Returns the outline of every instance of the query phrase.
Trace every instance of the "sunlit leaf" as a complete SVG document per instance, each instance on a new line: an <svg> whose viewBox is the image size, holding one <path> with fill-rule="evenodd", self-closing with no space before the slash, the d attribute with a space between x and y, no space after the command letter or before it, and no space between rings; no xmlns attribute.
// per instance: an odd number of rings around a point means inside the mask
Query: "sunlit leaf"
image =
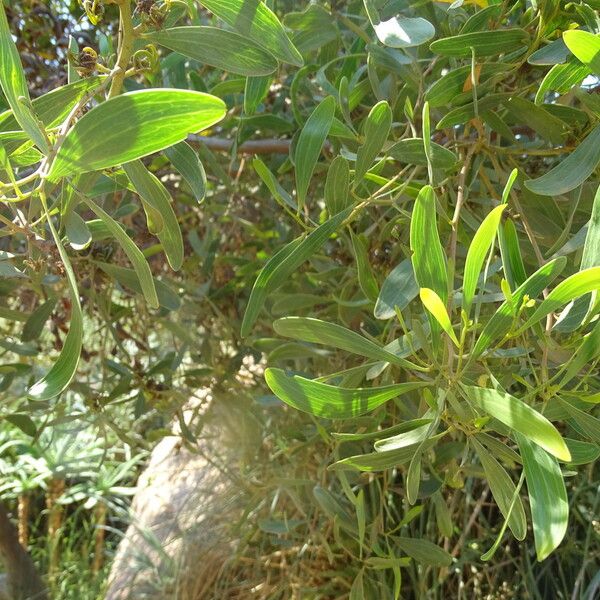
<svg viewBox="0 0 600 600"><path fill-rule="evenodd" d="M463 285L463 297L462 304L464 312L468 315L474 297L477 284L485 259L494 241L499 224L506 204L502 204L491 211L486 217L478 229L470 244L464 268Z"/></svg>
<svg viewBox="0 0 600 600"><path fill-rule="evenodd" d="M578 30L568 30L563 33L563 39L567 47L575 56L578 59L597 75L600 75L600 36L586 31Z"/></svg>
<svg viewBox="0 0 600 600"><path fill-rule="evenodd" d="M45 134L33 113L27 84L17 49L11 35L3 3L0 2L0 85L17 121L21 127L30 137L35 144L46 154L49 149L48 141Z"/></svg>
<svg viewBox="0 0 600 600"><path fill-rule="evenodd" d="M524 402L505 392L473 386L460 385L470 402L504 424L525 436L561 460L568 462L570 458L570 453L563 439L551 422Z"/></svg>
<svg viewBox="0 0 600 600"><path fill-rule="evenodd" d="M571 301L590 292L596 292L600 290L600 266L586 269L572 275L557 285L540 304L534 312L520 329L519 331L523 331L530 327L552 312Z"/></svg>
<svg viewBox="0 0 600 600"><path fill-rule="evenodd" d="M459 342L453 329L446 307L440 297L432 290L428 288L421 288L419 292L422 303L429 312L435 319L446 333L458 348Z"/></svg>
<svg viewBox="0 0 600 600"><path fill-rule="evenodd" d="M380 360L415 370L426 370L401 358L359 334L336 324L309 317L286 317L273 322L273 327L278 334L300 340L334 347L376 360Z"/></svg>
<svg viewBox="0 0 600 600"><path fill-rule="evenodd" d="M220 121L225 116L226 108L222 100L210 95L193 91L169 89L153 89L130 92L113 98L97 106L85 114L70 130L59 149L48 176L50 180L56 181L62 176L108 168L137 159L182 141L191 133L195 133Z"/></svg>
<svg viewBox="0 0 600 600"><path fill-rule="evenodd" d="M485 325L477 340L469 358L470 362L474 360L491 347L494 342L509 331L513 322L515 307L520 307L525 297L536 298L563 270L567 262L565 257L559 257L547 263L541 267L512 293L512 303L505 301L492 316Z"/></svg>
<svg viewBox="0 0 600 600"><path fill-rule="evenodd" d="M265 379L270 389L283 401L294 408L320 417L334 419L342 419L351 418L371 411L388 401L408 392L430 385L426 382L409 382L380 387L366 388L343 388L311 380L297 375L289 376L281 369L268 368L265 373Z"/></svg>

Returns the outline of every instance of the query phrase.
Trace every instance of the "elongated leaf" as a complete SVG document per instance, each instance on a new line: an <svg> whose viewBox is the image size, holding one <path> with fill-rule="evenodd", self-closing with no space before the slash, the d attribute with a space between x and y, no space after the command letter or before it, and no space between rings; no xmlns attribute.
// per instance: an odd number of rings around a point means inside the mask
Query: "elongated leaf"
<svg viewBox="0 0 600 600"><path fill-rule="evenodd" d="M402 432L392 436L377 440L374 445L375 450L379 452L393 450L416 444L420 442L426 437L431 428L429 423L426 423L421 426L408 431ZM382 436L383 432L379 432Z"/></svg>
<svg viewBox="0 0 600 600"><path fill-rule="evenodd" d="M539 306L519 330L523 331L530 327L552 312L571 301L590 292L596 292L600 290L600 267L593 267L579 272L569 277L557 285L540 304Z"/></svg>
<svg viewBox="0 0 600 600"><path fill-rule="evenodd" d="M302 208L305 203L308 186L323 145L331 127L336 105L334 97L330 96L323 100L314 110L305 123L300 133L295 151L296 181L298 207Z"/></svg>
<svg viewBox="0 0 600 600"><path fill-rule="evenodd" d="M329 518L336 521L345 529L356 535L358 534L358 528L354 521L333 494L327 490L317 485L313 490L313 494L319 505Z"/></svg>
<svg viewBox="0 0 600 600"><path fill-rule="evenodd" d="M378 284L371 268L368 253L364 236L358 235L351 232L352 247L353 249L359 284L361 289L365 295L370 301L375 302L379 294Z"/></svg>
<svg viewBox="0 0 600 600"><path fill-rule="evenodd" d="M438 40L431 43L430 48L434 53L446 56L471 56L471 48L473 48L477 57L483 57L512 52L526 46L528 38L527 32L522 29L503 29L490 31L468 33Z"/></svg>
<svg viewBox="0 0 600 600"><path fill-rule="evenodd" d="M94 264L104 271L108 275L123 286L130 289L138 294L143 295L143 293L137 273L132 269L127 268L104 262L94 261ZM166 284L162 281L154 278L154 284L158 300L160 306L170 311L175 311L179 309L181 305L181 300L178 294Z"/></svg>
<svg viewBox="0 0 600 600"><path fill-rule="evenodd" d="M591 216L589 221L581 258L580 269L585 269L600 266L600 186L595 195ZM554 327L555 330L561 332L571 332L578 328L588 317L588 313L593 307L597 297L597 291L580 297L570 303L561 313Z"/></svg>
<svg viewBox="0 0 600 600"><path fill-rule="evenodd" d="M267 263L261 271L252 289L241 327L241 336L245 337L249 333L257 318L268 294L276 289L286 281L307 259L311 257L340 226L349 215L351 209L349 208L339 213L324 223L304 238L298 238L276 253Z"/></svg>
<svg viewBox="0 0 600 600"><path fill-rule="evenodd" d="M182 141L191 133L197 132L218 122L225 116L226 108L222 100L210 95L193 91L169 89L153 89L131 92L115 97L97 106L83 116L68 133L56 156L48 176L54 182L62 176L108 168L137 159Z"/></svg>
<svg viewBox="0 0 600 600"><path fill-rule="evenodd" d="M0 2L0 85L17 121L23 129L42 152L47 153L49 148L46 136L32 112L30 98L26 80L17 49L13 41L3 3Z"/></svg>
<svg viewBox="0 0 600 600"><path fill-rule="evenodd" d="M325 184L325 201L330 217L345 209L351 201L349 186L350 177L350 173L348 161L342 156L337 156L332 162L329 167Z"/></svg>
<svg viewBox="0 0 600 600"><path fill-rule="evenodd" d="M47 320L53 312L57 302L56 298L50 298L33 311L25 323L23 329L21 336L21 341L25 343L37 339L41 333Z"/></svg>
<svg viewBox="0 0 600 600"><path fill-rule="evenodd" d="M596 324L591 332L585 337L568 362L562 379L559 386L563 387L578 374L578 372L597 358L600 354L600 319Z"/></svg>
<svg viewBox="0 0 600 600"><path fill-rule="evenodd" d="M58 125L68 114L76 103L88 93L101 84L106 76L93 76L55 89L34 99L32 104L36 117L48 128ZM14 131L20 128L12 110L8 110L0 114L0 131Z"/></svg>
<svg viewBox="0 0 600 600"><path fill-rule="evenodd" d="M513 497L517 488L503 466L474 438L470 439L480 459L493 496L499 508L505 519L508 519L508 524L515 537L519 540L523 540L526 536L527 532L527 523L524 508L520 497L517 496L513 506Z"/></svg>
<svg viewBox="0 0 600 600"><path fill-rule="evenodd" d="M491 211L486 217L478 229L469 247L465 264L463 283L463 296L462 303L463 309L468 316L472 302L474 297L477 284L485 259L494 241L503 211L506 207L506 204L502 204Z"/></svg>
<svg viewBox="0 0 600 600"><path fill-rule="evenodd" d="M562 94L568 92L574 85L578 85L584 78L590 74L590 69L575 59L564 64L554 65L544 78L536 93L535 100L535 104L541 104L549 91L553 91Z"/></svg>
<svg viewBox="0 0 600 600"><path fill-rule="evenodd" d="M581 269L600 266L600 185L595 194L593 205L583 249L581 261Z"/></svg>
<svg viewBox="0 0 600 600"><path fill-rule="evenodd" d="M123 165L125 171L141 198L161 215L164 225L161 231L155 234L163 246L167 259L174 270L179 270L182 266L184 254L183 240L178 221L172 206L172 201L169 193L155 175L149 172L141 161L137 160Z"/></svg>
<svg viewBox="0 0 600 600"><path fill-rule="evenodd" d="M600 75L600 36L585 31L577 30L571 30L563 32L563 39L567 47L575 56L578 59L597 75Z"/></svg>
<svg viewBox="0 0 600 600"><path fill-rule="evenodd" d="M561 406L564 407L569 415L575 422L582 431L586 437L596 444L600 446L600 420L574 406L571 402L563 399L559 399Z"/></svg>
<svg viewBox="0 0 600 600"><path fill-rule="evenodd" d="M411 382L372 388L343 388L318 382L298 376L289 376L281 369L268 368L265 373L265 379L270 389L283 401L294 408L319 417L334 419L342 419L351 418L371 411L388 401L408 392L430 385L426 382Z"/></svg>
<svg viewBox="0 0 600 600"><path fill-rule="evenodd" d="M68 332L58 359L44 377L43 377L29 388L27 393L29 398L40 401L48 400L57 396L65 390L75 376L81 352L83 336L83 316L75 276L70 261L48 212L44 201L43 206L52 235L65 269L71 305L71 318Z"/></svg>
<svg viewBox="0 0 600 600"><path fill-rule="evenodd" d="M374 310L374 316L378 319L389 319L395 316L395 309L402 310L419 294L419 287L415 280L414 273L411 261L407 259L403 261L393 269L385 279L380 291Z"/></svg>
<svg viewBox="0 0 600 600"><path fill-rule="evenodd" d="M263 182L274 197L280 204L289 206L290 208L295 209L296 205L293 200L291 195L281 186L278 180L265 164L264 162L257 157L255 157L252 162L253 167Z"/></svg>
<svg viewBox="0 0 600 600"><path fill-rule="evenodd" d="M499 243L501 254L504 273L510 285L511 289L514 289L526 281L527 277L523 261L520 250L518 238L515 225L511 219L507 219L503 227L498 230Z"/></svg>
<svg viewBox="0 0 600 600"><path fill-rule="evenodd" d="M565 440L570 451L572 459L570 463L572 465L579 465L588 464L597 460L600 456L600 445L566 438Z"/></svg>
<svg viewBox="0 0 600 600"><path fill-rule="evenodd" d="M428 21L420 17L413 18L402 16L393 17L384 21L380 21L379 18L372 18L374 11L368 9L368 14L371 19L374 30L380 42L385 45L392 48L407 48L421 45L433 38L435 34L435 30L432 24Z"/></svg>
<svg viewBox="0 0 600 600"><path fill-rule="evenodd" d="M565 63L571 54L562 38L559 38L536 51L528 57L527 62L534 65L553 65Z"/></svg>
<svg viewBox="0 0 600 600"><path fill-rule="evenodd" d="M233 27L243 36L251 39L267 50L275 57L283 62L287 62L299 67L303 65L302 56L289 39L277 17L262 0L202 0L202 4L221 19Z"/></svg>
<svg viewBox="0 0 600 600"><path fill-rule="evenodd" d="M209 26L185 26L168 29L159 30L146 35L145 38L190 58L220 69L245 76L268 75L277 69L277 62L273 56L249 38L234 32Z"/></svg>
<svg viewBox="0 0 600 600"><path fill-rule="evenodd" d="M561 144L564 138L564 122L550 114L543 108L525 99L518 96L514 96L508 100L505 105L516 123L523 123L535 131L542 137L557 145Z"/></svg>
<svg viewBox="0 0 600 600"><path fill-rule="evenodd" d="M449 566L452 562L452 556L440 547L425 539L419 538L410 538L401 536L394 539L403 552L418 562L429 565L442 566Z"/></svg>
<svg viewBox="0 0 600 600"><path fill-rule="evenodd" d="M492 347L494 342L509 331L513 322L515 308L521 306L525 297L536 298L563 270L567 262L565 257L560 257L545 264L522 284L512 293L512 303L505 301L497 310L484 327L469 357L469 361L473 361L486 350Z"/></svg>
<svg viewBox="0 0 600 600"><path fill-rule="evenodd" d="M382 148L388 136L392 122L392 111L386 101L381 101L372 108L367 117L364 126L364 143L359 147L356 161L355 178L354 187L359 184Z"/></svg>
<svg viewBox="0 0 600 600"><path fill-rule="evenodd" d="M585 182L594 171L600 161L600 124L575 148L572 153L549 172L536 179L525 181L526 188L539 195L552 196L567 193Z"/></svg>
<svg viewBox="0 0 600 600"><path fill-rule="evenodd" d="M148 264L142 252L129 237L119 224L99 206L86 196L80 196L85 203L96 215L101 220L121 246L128 258L131 262L139 280L145 298L149 305L154 308L158 308L159 304L153 278Z"/></svg>
<svg viewBox="0 0 600 600"><path fill-rule="evenodd" d="M539 446L531 443L525 435L517 435L517 440L523 461L531 510L535 545L538 560L542 561L546 558L556 549L563 539L567 529L569 509L565 486L561 471L556 459Z"/></svg>
<svg viewBox="0 0 600 600"><path fill-rule="evenodd" d="M65 232L70 245L74 250L79 251L88 247L92 241L92 235L85 221L78 213L72 210L67 213L64 220Z"/></svg>
<svg viewBox="0 0 600 600"><path fill-rule="evenodd" d="M430 424L432 420L428 418L419 418L394 425L385 429L373 431L368 433L356 433L332 432L331 435L336 439L342 442L347 441L356 441L377 440L383 437L389 437L408 432L426 425Z"/></svg>
<svg viewBox="0 0 600 600"><path fill-rule="evenodd" d="M20 413L13 413L4 416L4 419L13 425L17 427L27 435L34 437L37 433L37 429L34 422L28 415Z"/></svg>
<svg viewBox="0 0 600 600"><path fill-rule="evenodd" d="M425 307L431 314L458 348L459 342L453 329L446 307L439 296L432 290L428 288L420 288L420 297L422 302Z"/></svg>
<svg viewBox="0 0 600 600"><path fill-rule="evenodd" d="M393 145L386 153L402 163L427 166L427 158L425 154L423 138L405 138ZM451 151L435 142L431 142L431 161L433 168L445 170L455 167L458 161L457 156Z"/></svg>
<svg viewBox="0 0 600 600"><path fill-rule="evenodd" d="M436 292L443 302L447 302L448 292L448 278L446 266L446 260L437 229L436 201L434 192L432 187L428 185L421 189L415 203L411 220L410 235L410 246L413 253L412 260L415 278L419 286L429 288Z"/></svg>
<svg viewBox="0 0 600 600"><path fill-rule="evenodd" d="M206 174L203 166L196 152L185 142L180 143L165 149L165 154L190 187L195 198L199 202L203 201L206 191Z"/></svg>
<svg viewBox="0 0 600 600"><path fill-rule="evenodd" d="M295 339L334 347L376 360L380 360L415 370L421 371L426 370L386 350L372 341L353 331L336 324L309 317L285 317L275 321L272 326L278 334Z"/></svg>
<svg viewBox="0 0 600 600"><path fill-rule="evenodd" d="M244 101L243 103L245 115L253 115L258 107L265 97L269 90L273 78L269 76L259 76L255 77L249 76L246 80L244 91Z"/></svg>
<svg viewBox="0 0 600 600"><path fill-rule="evenodd" d="M424 451L436 444L439 439L445 434L441 433L426 440L418 444L384 452L376 452L365 454L352 456L336 462L330 467L332 470L374 472L384 471L409 462L414 455L416 450L419 446Z"/></svg>
<svg viewBox="0 0 600 600"><path fill-rule="evenodd" d="M525 436L561 460L568 462L570 458L569 450L560 434L548 419L520 400L505 392L473 386L460 385L470 402L504 424Z"/></svg>

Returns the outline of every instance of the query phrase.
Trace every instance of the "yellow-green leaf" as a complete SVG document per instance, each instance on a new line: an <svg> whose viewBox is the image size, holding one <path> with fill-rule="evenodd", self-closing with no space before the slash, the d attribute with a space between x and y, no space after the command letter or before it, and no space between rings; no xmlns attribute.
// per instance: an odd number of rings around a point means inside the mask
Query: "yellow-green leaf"
<svg viewBox="0 0 600 600"><path fill-rule="evenodd" d="M459 346L459 342L453 329L446 307L440 297L432 290L428 288L421 288L419 293L422 302L426 309L431 313L442 328L452 340L457 347Z"/></svg>

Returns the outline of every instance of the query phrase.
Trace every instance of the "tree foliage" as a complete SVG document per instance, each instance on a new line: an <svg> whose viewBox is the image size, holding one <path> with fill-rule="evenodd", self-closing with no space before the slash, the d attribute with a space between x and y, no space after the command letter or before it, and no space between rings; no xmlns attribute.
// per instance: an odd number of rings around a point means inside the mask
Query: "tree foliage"
<svg viewBox="0 0 600 600"><path fill-rule="evenodd" d="M3 342L2 417L34 442L67 422L136 448L148 448L174 418L191 446L201 433L202 418L188 400L202 387L239 394L238 414L253 419L266 436L280 435L289 467L304 474L283 479L268 492L293 497L295 507L272 506L269 523L296 524L274 529L291 544L299 538L326 549L328 563L343 570L342 585L332 579L309 597L394 598L409 588L416 597L438 594L435 570L472 560L496 561L500 546L534 548L537 560L544 561L564 542L576 495L597 486L595 462L600 454L599 387L600 192L595 178L600 160L598 87L600 24L598 2L421 2L373 0L301 4L282 1L85 0L79 10L88 26L74 30L66 51L49 59L50 67L68 74L63 84L34 97L38 80L24 66L21 36L29 20L19 16L20 2L0 4L0 81L6 108L0 115L1 280ZM478 547L466 548L462 527L478 519L489 491L493 500ZM266 364L266 393L259 378L239 380L239 368L250 361ZM293 457L296 446L318 462L302 470ZM590 575L586 561L571 579L582 590ZM580 493L567 482L579 470L588 476ZM275 451L266 441L256 455L263 460ZM271 475L286 470L274 460ZM574 510L579 523L592 519ZM328 524L327 536L314 523Z"/></svg>

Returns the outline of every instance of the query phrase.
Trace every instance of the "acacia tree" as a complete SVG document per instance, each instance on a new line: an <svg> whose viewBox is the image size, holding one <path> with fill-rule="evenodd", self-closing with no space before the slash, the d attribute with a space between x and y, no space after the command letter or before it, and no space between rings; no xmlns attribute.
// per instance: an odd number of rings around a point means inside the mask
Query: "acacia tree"
<svg viewBox="0 0 600 600"><path fill-rule="evenodd" d="M211 191L204 210L210 215L220 185L233 189L227 173L209 148L288 151L288 156L254 157L245 192L262 202L252 230L256 259L269 255L249 294L244 290L258 269L249 253L225 266L234 272L221 287L213 271L210 302L235 307L230 314L219 313L219 328L241 355L261 352L267 356L266 383L279 400L312 416L332 473L322 474L313 495L320 517L334 526L333 556L352 558L352 597L398 597L402 570L415 562L444 567L460 554L465 540L452 517L457 499L464 489L476 520L490 491L501 517L496 540L481 558L491 560L509 529L517 540L525 539L530 522L537 559L545 560L564 539L570 504L562 472L597 460L599 453L596 364L600 347L598 319L600 203L593 177L600 159L597 83L600 42L596 2L382 2L314 3L301 10L283 2L271 7L259 1L83 2L87 19L98 28L114 14L120 23L114 40L104 35L96 48L69 43L68 83L32 101L4 11L0 11L0 80L8 108L0 117L3 218L8 246L4 257L7 332L23 343L7 342L7 351L26 357L54 343L60 350L47 369L28 359L7 365L5 390L13 396L3 416L32 435L39 435L35 415L60 415L114 427L115 406L131 403L138 418L150 405L181 418L182 378L194 386L199 344L178 315L198 306L193 271L199 259L211 260L210 241L191 236L198 203ZM146 338L150 326L175 336L171 355ZM433 516L417 537L411 523L423 509ZM412 588L420 594L430 585L431 569ZM63 402L70 394L84 398L85 409ZM269 246L255 242L270 231L277 232ZM209 128L219 139L191 136ZM237 163L237 186L247 160ZM175 170L178 189L164 175ZM43 329L50 318L53 335Z"/></svg>

